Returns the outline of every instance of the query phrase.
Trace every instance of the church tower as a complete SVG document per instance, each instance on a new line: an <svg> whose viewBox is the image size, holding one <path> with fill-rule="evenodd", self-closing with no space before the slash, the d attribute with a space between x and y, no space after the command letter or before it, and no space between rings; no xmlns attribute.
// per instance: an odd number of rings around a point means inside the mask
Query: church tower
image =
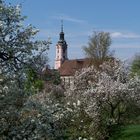
<svg viewBox="0 0 140 140"><path fill-rule="evenodd" d="M61 31L59 35L59 40L57 44L56 45L56 52L55 65L55 69L59 69L64 61L68 59L67 54L67 44L64 37L63 26L63 21L61 21Z"/></svg>

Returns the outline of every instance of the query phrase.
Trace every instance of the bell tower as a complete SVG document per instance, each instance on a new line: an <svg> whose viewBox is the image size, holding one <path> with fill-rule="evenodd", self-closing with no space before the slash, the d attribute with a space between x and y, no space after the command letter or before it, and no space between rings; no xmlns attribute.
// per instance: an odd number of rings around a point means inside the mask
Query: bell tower
<svg viewBox="0 0 140 140"><path fill-rule="evenodd" d="M63 26L63 20L61 20L61 31L59 35L59 40L57 44L56 45L56 52L55 65L55 69L59 69L64 61L67 60L68 60L67 53L67 44L64 37Z"/></svg>

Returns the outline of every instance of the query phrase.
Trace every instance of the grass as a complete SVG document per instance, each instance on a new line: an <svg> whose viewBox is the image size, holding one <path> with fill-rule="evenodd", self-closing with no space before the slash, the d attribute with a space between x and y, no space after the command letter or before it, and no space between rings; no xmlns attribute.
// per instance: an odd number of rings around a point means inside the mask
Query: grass
<svg viewBox="0 0 140 140"><path fill-rule="evenodd" d="M122 127L119 129L119 130L114 133L114 135L108 140L140 140L140 125L130 125Z"/></svg>

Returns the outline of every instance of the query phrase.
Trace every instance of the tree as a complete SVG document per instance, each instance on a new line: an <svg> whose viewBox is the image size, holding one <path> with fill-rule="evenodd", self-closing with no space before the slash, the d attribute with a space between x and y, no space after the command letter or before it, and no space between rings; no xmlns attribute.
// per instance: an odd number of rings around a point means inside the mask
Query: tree
<svg viewBox="0 0 140 140"><path fill-rule="evenodd" d="M27 81L28 77L28 71L32 70L37 76L41 75L41 71L46 63L48 62L47 53L47 51L49 48L50 41L45 41L35 40L34 38L38 31L36 28L29 24L26 28L23 24L23 20L24 21L26 17L21 16L21 8L19 5L15 6L9 5L8 6L3 2L5 1L0 1L0 70L1 68L0 75L4 75L5 81L12 80L14 80L13 79L18 81L18 86L20 86L20 88L24 88L24 81ZM39 82L39 85L41 85L41 82ZM37 80L39 79L34 79Z"/></svg>
<svg viewBox="0 0 140 140"><path fill-rule="evenodd" d="M89 39L88 46L84 46L83 49L87 57L92 58L93 62L95 65L99 65L104 61L105 61L109 58L110 58L112 54L111 54L109 50L109 46L111 45L111 41L110 34L107 32L94 32L94 33Z"/></svg>
<svg viewBox="0 0 140 140"><path fill-rule="evenodd" d="M41 61L41 63L39 63L40 58L43 60L41 56L45 55L48 49L49 43L48 41L44 41L36 40L34 38L38 31L36 28L31 25L30 25L26 27L22 24L25 19L25 17L21 16L20 6L5 5L4 1L0 0L0 127L1 125L0 132L0 139L13 139L13 137L7 138L7 137L12 131L14 134L11 135L17 135L12 130L13 128L17 128L16 125L19 124L19 114L24 104L28 97L26 91L24 90L25 84L26 78L27 80L27 75L26 70L27 72L29 69L33 69L37 75L46 62L46 61Z"/></svg>
<svg viewBox="0 0 140 140"><path fill-rule="evenodd" d="M136 74L140 76L140 55L136 55L132 63L131 70L132 74L135 75Z"/></svg>
<svg viewBox="0 0 140 140"><path fill-rule="evenodd" d="M34 42L34 36L37 34L38 30L36 29L31 25L24 27L25 26L21 23L24 21L25 17L21 16L20 6L16 6L8 5L8 6L2 1L0 1L0 64L1 72L4 73L9 73L9 71L12 76L14 74L11 74L20 70L26 65L30 66L30 61L32 62L38 55L38 51L42 52L48 49L48 44L50 44L46 41L39 41L35 40Z"/></svg>
<svg viewBox="0 0 140 140"><path fill-rule="evenodd" d="M73 104L77 104L77 102L80 102L80 106L82 107L84 111L90 119L91 120L89 125L88 128L91 133L89 134L87 138L92 137L97 140L102 140L107 138L111 134L112 126L116 125L125 124L132 122L140 115L140 107L139 109L140 101L140 78L136 77L131 78L124 65L117 62L119 61L114 61L114 62L113 66L110 62L106 62L101 65L100 64L100 69L95 69L97 68L93 66L88 68L83 69L77 72L74 79L74 86L70 91L68 88L66 95L68 95L70 100ZM87 118L83 118L84 120Z"/></svg>

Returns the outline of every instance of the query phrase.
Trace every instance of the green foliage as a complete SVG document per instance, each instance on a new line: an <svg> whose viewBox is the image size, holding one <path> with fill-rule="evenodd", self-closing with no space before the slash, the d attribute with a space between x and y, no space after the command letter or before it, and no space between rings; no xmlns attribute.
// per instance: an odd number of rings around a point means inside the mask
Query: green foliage
<svg viewBox="0 0 140 140"><path fill-rule="evenodd" d="M58 85L59 85L61 81L59 72L58 71L54 71L54 75L52 79L53 80L53 84Z"/></svg>
<svg viewBox="0 0 140 140"><path fill-rule="evenodd" d="M74 140L79 138L79 137L83 138L87 138L92 137L91 128L91 126L92 118L89 117L85 111L81 108L73 108L73 110L71 105L71 110L72 108L73 112L68 112L66 116L62 119L62 122L64 125L65 126L63 132L64 130L64 132L63 136L68 140Z"/></svg>
<svg viewBox="0 0 140 140"><path fill-rule="evenodd" d="M31 68L28 68L27 72L26 73L25 89L26 90L29 92L29 91L33 93L33 92L37 92L42 90L44 85L44 83L42 79L41 78L40 76L39 78L39 74L37 74L35 70Z"/></svg>
<svg viewBox="0 0 140 140"><path fill-rule="evenodd" d="M39 80L36 80L35 84L35 88L39 89L39 91L43 89L44 83L43 81L38 79Z"/></svg>
<svg viewBox="0 0 140 140"><path fill-rule="evenodd" d="M9 135L11 135L11 132L15 132L13 131L16 126L19 122L19 113L23 106L23 105L27 98L25 95L24 91L18 87L16 81L7 81L7 85L9 85L8 87L5 85L5 81L3 81L4 83L0 83L0 88L4 90L1 91L0 94L0 138L1 140L10 139ZM3 88L1 87L2 84L5 87Z"/></svg>
<svg viewBox="0 0 140 140"><path fill-rule="evenodd" d="M118 128L113 135L109 140L139 140L140 138L140 125L130 125L126 126L118 127Z"/></svg>
<svg viewBox="0 0 140 140"><path fill-rule="evenodd" d="M135 58L132 63L131 70L132 74L135 75L136 74L140 76L140 55L136 55Z"/></svg>
<svg viewBox="0 0 140 140"><path fill-rule="evenodd" d="M44 81L47 81L45 82L49 83L56 85L59 85L61 82L60 75L58 71L57 70L53 70L47 69L43 75L43 77L42 77Z"/></svg>

